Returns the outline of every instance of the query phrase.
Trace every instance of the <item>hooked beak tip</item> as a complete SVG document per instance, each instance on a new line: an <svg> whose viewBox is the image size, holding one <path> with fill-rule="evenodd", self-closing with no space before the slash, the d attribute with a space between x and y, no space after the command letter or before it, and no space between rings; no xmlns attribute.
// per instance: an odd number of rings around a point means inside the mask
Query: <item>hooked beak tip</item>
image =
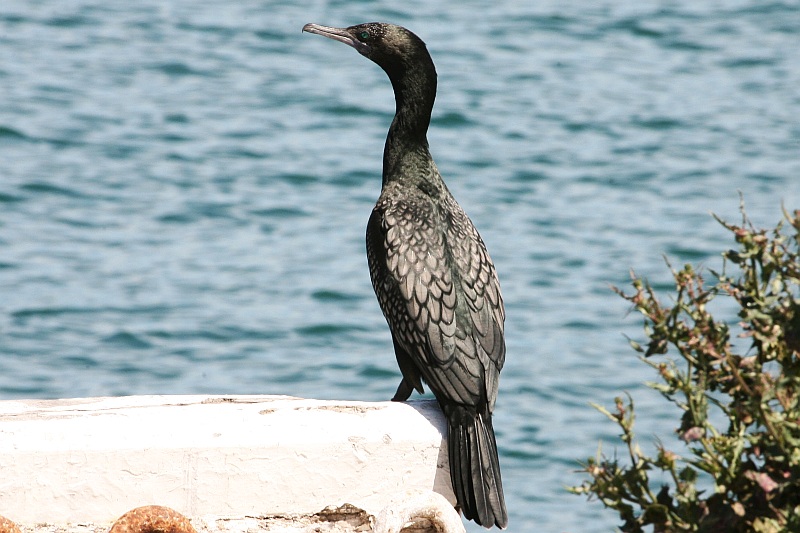
<svg viewBox="0 0 800 533"><path fill-rule="evenodd" d="M356 39L347 29L341 28L330 27L312 23L307 23L303 27L301 31L320 35L346 44L354 48L362 54L366 54L369 50L369 46Z"/></svg>

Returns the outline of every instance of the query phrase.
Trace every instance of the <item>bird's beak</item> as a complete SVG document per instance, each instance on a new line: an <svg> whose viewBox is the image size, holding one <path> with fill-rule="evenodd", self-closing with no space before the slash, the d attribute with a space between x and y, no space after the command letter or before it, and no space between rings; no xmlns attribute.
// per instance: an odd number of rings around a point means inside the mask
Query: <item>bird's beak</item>
<svg viewBox="0 0 800 533"><path fill-rule="evenodd" d="M366 54L370 49L368 45L356 39L347 29L330 27L309 23L302 28L302 31L320 35L342 42L354 48L361 54Z"/></svg>

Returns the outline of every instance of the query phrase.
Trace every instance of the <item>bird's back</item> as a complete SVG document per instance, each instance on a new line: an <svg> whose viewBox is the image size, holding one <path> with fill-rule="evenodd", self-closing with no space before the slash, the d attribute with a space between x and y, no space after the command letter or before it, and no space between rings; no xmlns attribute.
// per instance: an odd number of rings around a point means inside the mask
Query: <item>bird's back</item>
<svg viewBox="0 0 800 533"><path fill-rule="evenodd" d="M440 180L441 187L394 184L385 186L370 218L367 229L367 252L373 286L391 331L397 360L403 376L394 400L406 400L415 388L422 393L422 380L428 383L448 421L448 454L454 492L466 517L486 526L506 527L507 518L492 420L500 373L505 359L505 346L503 334L504 307L495 271L480 234Z"/></svg>
<svg viewBox="0 0 800 533"><path fill-rule="evenodd" d="M503 334L504 308L495 270L484 244L473 224L442 183L441 187L391 184L385 187L373 211L367 230L368 259L373 286L397 345L405 351L437 397L475 408L492 410L497 389L497 379L505 358Z"/></svg>

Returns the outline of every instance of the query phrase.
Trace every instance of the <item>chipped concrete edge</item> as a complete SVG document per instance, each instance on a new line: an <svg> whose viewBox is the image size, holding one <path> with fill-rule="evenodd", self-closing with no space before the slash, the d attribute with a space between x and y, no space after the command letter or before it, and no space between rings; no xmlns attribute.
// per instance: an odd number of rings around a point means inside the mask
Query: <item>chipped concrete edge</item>
<svg viewBox="0 0 800 533"><path fill-rule="evenodd" d="M224 518L212 516L197 516L190 519L197 533L317 533L321 532L338 533L373 532L374 517L363 510L348 504L338 507L330 507L313 514L269 516L248 516L233 518ZM111 527L112 523L99 524L91 523L67 524L41 524L19 526L21 533L107 533ZM433 530L428 523L419 523L407 532Z"/></svg>

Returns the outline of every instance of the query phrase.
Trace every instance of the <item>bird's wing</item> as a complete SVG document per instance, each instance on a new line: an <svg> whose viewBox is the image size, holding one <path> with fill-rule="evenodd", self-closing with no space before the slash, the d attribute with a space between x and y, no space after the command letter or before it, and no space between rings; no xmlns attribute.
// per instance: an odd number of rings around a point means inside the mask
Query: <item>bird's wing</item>
<svg viewBox="0 0 800 533"><path fill-rule="evenodd" d="M426 199L417 197L379 205L387 270L399 291L407 320L394 320L393 332L410 356L417 359L420 370L434 392L444 394L451 400L471 406L486 400L493 405L497 389L497 379L504 360L503 317L502 301L493 266L477 231L458 205L445 211L456 220L443 220L432 203Z"/></svg>
<svg viewBox="0 0 800 533"><path fill-rule="evenodd" d="M457 290L460 299L465 302L469 317L467 321L472 327L471 341L472 357L477 357L484 369L484 380L490 413L493 409L498 389L499 374L505 361L504 321L505 317L504 305L496 271L483 241L475 227L458 204L454 201L445 211L453 218L447 226L448 230L447 238L453 260L454 269L458 272L459 285Z"/></svg>
<svg viewBox="0 0 800 533"><path fill-rule="evenodd" d="M505 317L504 304L496 271L484 243L477 230L461 207L453 201L447 210L452 219L448 226L447 238L451 251L455 268L459 274L460 283L475 331L475 337L500 371L502 369L505 357L504 340L504 323Z"/></svg>
<svg viewBox="0 0 800 533"><path fill-rule="evenodd" d="M386 262L390 275L397 284L403 300L406 304L406 312L414 326L411 337L403 339L417 345L428 345L426 356L432 359L429 363L444 366L451 364L455 354L454 338L456 331L455 309L457 301L452 276L445 253L444 235L432 225L427 207L417 202L394 202L384 210L382 222L385 238Z"/></svg>

